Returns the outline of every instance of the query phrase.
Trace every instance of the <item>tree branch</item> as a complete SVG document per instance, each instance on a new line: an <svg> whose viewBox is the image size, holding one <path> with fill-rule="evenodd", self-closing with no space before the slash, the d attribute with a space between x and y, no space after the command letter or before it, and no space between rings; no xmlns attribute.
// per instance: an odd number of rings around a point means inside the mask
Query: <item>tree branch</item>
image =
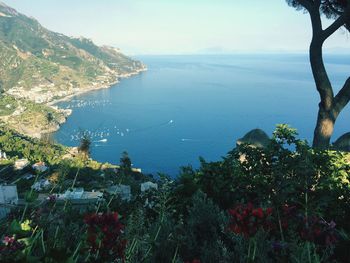
<svg viewBox="0 0 350 263"><path fill-rule="evenodd" d="M350 100L350 76L346 81L343 87L334 98L334 114L337 116L343 109L346 106Z"/></svg>
<svg viewBox="0 0 350 263"><path fill-rule="evenodd" d="M344 13L343 12L338 10L334 7L333 6L331 3L330 4L328 0L327 2L331 11L340 16Z"/></svg>
<svg viewBox="0 0 350 263"><path fill-rule="evenodd" d="M335 20L329 27L324 30L323 29L322 36L323 40L325 40L329 37L341 27L344 25L345 25L347 13L345 12Z"/></svg>
<svg viewBox="0 0 350 263"><path fill-rule="evenodd" d="M321 17L320 8L316 2L312 1L312 3L309 1L306 2L310 5L309 12L311 20L313 33L312 40L310 46L310 60L313 74L315 81L316 87L320 95L321 100L320 105L324 110L331 110L333 107L333 102L334 96L332 86L327 73L324 63L323 59L322 48L324 41L322 34L323 33Z"/></svg>

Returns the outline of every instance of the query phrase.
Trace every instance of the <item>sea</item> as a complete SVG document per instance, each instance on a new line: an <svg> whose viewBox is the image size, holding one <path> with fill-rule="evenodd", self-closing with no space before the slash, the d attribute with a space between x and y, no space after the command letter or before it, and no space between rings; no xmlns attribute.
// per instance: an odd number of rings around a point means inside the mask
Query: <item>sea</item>
<svg viewBox="0 0 350 263"><path fill-rule="evenodd" d="M149 67L147 71L127 79L122 80L111 88L94 91L74 97L68 101L60 102L59 107L72 109L73 113L54 136L59 143L70 146L78 146L82 134L88 134L92 141L91 150L92 158L102 162L119 163L122 152L127 151L135 168L141 168L144 173L157 175L159 173L175 177L179 174L180 167L190 165L195 168L199 168L199 156L208 161L218 161L236 146L236 140L252 129L259 128L271 135L277 124L285 123L298 130L300 138L311 141L316 120L319 98L313 79L307 54L236 54L234 55L185 55L163 56L142 56L136 57ZM350 56L342 55L325 55L325 64L336 93L350 74ZM341 114L336 124L333 141L344 133L350 131L350 111L348 106Z"/></svg>

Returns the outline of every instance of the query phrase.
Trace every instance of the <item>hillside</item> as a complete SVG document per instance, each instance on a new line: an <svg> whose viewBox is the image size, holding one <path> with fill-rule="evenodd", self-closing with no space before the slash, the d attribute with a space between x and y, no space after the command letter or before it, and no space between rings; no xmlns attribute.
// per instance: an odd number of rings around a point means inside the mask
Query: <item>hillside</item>
<svg viewBox="0 0 350 263"><path fill-rule="evenodd" d="M0 93L4 93L0 97L0 121L4 122L10 127L21 133L34 137L39 137L45 133L56 131L70 113L44 104L52 103L57 100L95 89L106 88L115 83L121 78L136 74L146 69L143 64L124 55L116 48L104 46L100 47L95 45L91 40L84 38L74 38L53 32L45 28L35 19L21 14L14 9L0 2Z"/></svg>
<svg viewBox="0 0 350 263"><path fill-rule="evenodd" d="M0 89L13 96L28 99L40 103L44 103L84 91L108 86L118 81L119 77L125 77L143 71L146 67L140 62L132 59L124 55L114 48L105 46L101 47L96 46L91 40L84 38L72 38L46 29L35 19L19 13L14 9L0 2Z"/></svg>
<svg viewBox="0 0 350 263"><path fill-rule="evenodd" d="M0 95L0 126L2 122L6 123L7 127L11 128L22 134L28 135L32 137L40 138L42 134L50 133L59 129L60 125L66 121L66 117L70 116L71 110L65 110L39 103L24 99L16 98L6 95Z"/></svg>

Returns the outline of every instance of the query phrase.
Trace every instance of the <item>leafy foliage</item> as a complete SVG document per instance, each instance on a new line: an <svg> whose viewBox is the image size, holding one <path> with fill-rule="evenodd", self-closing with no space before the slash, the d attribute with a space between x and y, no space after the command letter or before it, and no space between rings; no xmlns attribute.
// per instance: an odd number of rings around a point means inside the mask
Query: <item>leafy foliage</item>
<svg viewBox="0 0 350 263"><path fill-rule="evenodd" d="M308 5L312 4L317 5L317 2L319 2L320 8L320 10L327 18L332 19L336 19L345 13L348 12L349 2L346 0L334 0L314 1L310 1L290 0L286 0L289 5L298 9L298 10L307 8L309 6ZM346 23L346 27L349 31L350 16L348 13L347 15Z"/></svg>
<svg viewBox="0 0 350 263"><path fill-rule="evenodd" d="M0 246L0 258L2 262L30 260L47 260L44 262L101 262L105 261L126 262L316 262L347 262L347 255L350 208L349 158L347 154L333 151L318 151L309 147L306 142L298 139L296 131L285 125L278 125L267 148L257 148L244 144L233 150L221 161L209 163L202 159L200 168L196 170L190 167L184 167L178 179L174 181L162 175L157 182L159 186L157 191L153 190L136 195L127 203L113 196L105 195L105 202L79 210L69 205L62 206L53 199L46 200L39 208L35 204L36 194L27 200L26 208L15 211L0 228L0 232L3 240ZM60 168L63 174L71 173L74 168L68 165ZM135 174L123 174L131 180ZM60 182L64 184L68 177Z"/></svg>
<svg viewBox="0 0 350 263"><path fill-rule="evenodd" d="M90 153L91 140L89 136L88 135L84 133L81 138L79 147L78 148L79 152L81 152L84 156L89 157Z"/></svg>
<svg viewBox="0 0 350 263"><path fill-rule="evenodd" d="M10 156L21 158L25 158L32 162L43 161L48 163L52 165L56 164L60 161L62 156L66 150L64 146L55 144L47 144L39 140L30 138L19 134L10 129L4 127L0 127L0 148L4 151Z"/></svg>

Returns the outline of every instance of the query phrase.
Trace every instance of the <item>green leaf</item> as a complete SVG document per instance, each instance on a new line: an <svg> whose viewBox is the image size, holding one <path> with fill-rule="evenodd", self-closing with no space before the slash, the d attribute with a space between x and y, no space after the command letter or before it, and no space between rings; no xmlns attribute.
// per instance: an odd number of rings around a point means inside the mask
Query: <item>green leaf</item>
<svg viewBox="0 0 350 263"><path fill-rule="evenodd" d="M27 191L25 194L25 201L29 203L31 203L37 200L38 196L39 196L38 193L37 193L33 191Z"/></svg>
<svg viewBox="0 0 350 263"><path fill-rule="evenodd" d="M10 227L10 233L13 234L20 234L24 232L22 231L20 223L15 219L11 222Z"/></svg>
<svg viewBox="0 0 350 263"><path fill-rule="evenodd" d="M69 257L66 261L66 263L76 263L77 262L76 258L75 260L73 256Z"/></svg>
<svg viewBox="0 0 350 263"><path fill-rule="evenodd" d="M28 237L30 238L22 238L17 240L23 243L27 246L29 246L31 244L32 240L32 238Z"/></svg>
<svg viewBox="0 0 350 263"><path fill-rule="evenodd" d="M26 260L27 263L38 263L42 262L39 257L31 256L32 255L27 255Z"/></svg>

